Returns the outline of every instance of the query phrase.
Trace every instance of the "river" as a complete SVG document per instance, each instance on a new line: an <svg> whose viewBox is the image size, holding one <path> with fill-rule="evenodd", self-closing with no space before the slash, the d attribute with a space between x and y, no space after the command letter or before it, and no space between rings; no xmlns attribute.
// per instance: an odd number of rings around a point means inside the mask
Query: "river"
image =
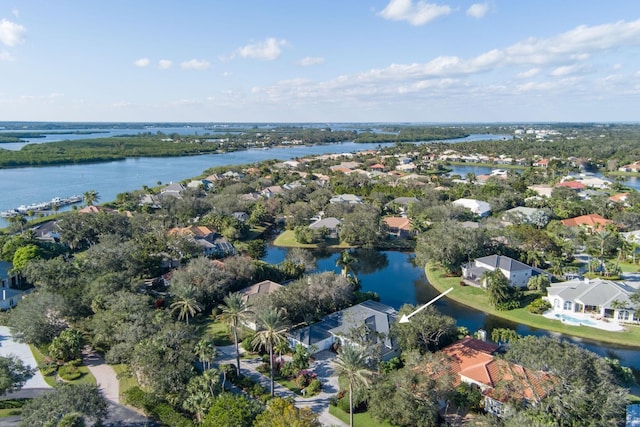
<svg viewBox="0 0 640 427"><path fill-rule="evenodd" d="M412 264L412 254L394 251L370 251L358 250L356 254L360 265L356 272L364 291L372 291L378 293L382 302L398 309L404 304L420 305L429 301L440 293L430 285L422 268ZM457 325L466 327L472 332L482 329L487 330L489 337L493 328L508 328L516 330L520 335L553 336L560 337L600 355L619 359L623 365L632 367L640 370L640 350L634 348L595 342L559 334L514 323L496 317L455 302L444 297L434 303L440 312L456 319ZM315 253L317 261L317 271L333 271L339 274L340 270L335 264L340 252ZM270 245L264 260L270 263L276 264L282 261L288 250Z"/></svg>
<svg viewBox="0 0 640 427"><path fill-rule="evenodd" d="M154 187L160 182L165 184L185 180L202 174L204 170L212 167L239 164L250 164L272 159L288 160L293 158L332 153L348 153L389 146L394 144L359 144L352 142L309 146L291 146L266 149L252 149L221 154L210 154L194 156L170 157L145 157L98 163L7 169L0 169L0 211L13 209L19 206L48 201L55 197L67 197L73 195L81 195L88 190L95 190L100 195L100 203L114 200L119 193L140 189L144 186ZM107 132L133 134L140 132L162 132L166 134L179 131L184 134L204 133L212 130L202 127L174 128L108 129L103 131ZM447 141L452 143L456 142L485 140L505 137L504 135L474 134L467 137ZM75 137L90 138L105 137L104 132L87 135L70 135ZM6 226L7 222L0 218L0 226ZM52 134L52 138L61 138L62 135ZM9 144L0 144L1 149Z"/></svg>

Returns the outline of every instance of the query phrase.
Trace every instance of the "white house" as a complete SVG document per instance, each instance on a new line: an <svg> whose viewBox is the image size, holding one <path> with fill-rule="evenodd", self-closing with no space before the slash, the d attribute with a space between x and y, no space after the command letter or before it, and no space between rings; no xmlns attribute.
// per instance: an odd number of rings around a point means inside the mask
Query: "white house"
<svg viewBox="0 0 640 427"><path fill-rule="evenodd" d="M397 319L397 312L394 308L378 302L369 300L359 304L326 316L320 321L311 325L289 331L287 335L290 346L294 348L298 345L302 345L314 353L330 349L335 344L347 342L349 333L355 328L364 325L377 336L376 340L382 344L382 359L387 360L399 354L399 350L396 344L389 335L390 327Z"/></svg>
<svg viewBox="0 0 640 427"><path fill-rule="evenodd" d="M561 313L591 313L599 317L624 322L631 322L640 320L640 316L637 315L629 298L637 289L623 282L605 280L599 279L575 279L568 281L554 284L547 289L547 295L545 299L549 301L554 311Z"/></svg>
<svg viewBox="0 0 640 427"><path fill-rule="evenodd" d="M343 203L358 204L362 203L362 197L356 195L350 194L341 194L343 195L338 195L334 196L330 199L330 203Z"/></svg>
<svg viewBox="0 0 640 427"><path fill-rule="evenodd" d="M19 279L18 275L11 272L13 266L10 262L0 261L0 310L4 311L9 309L15 307L22 297L25 292L14 288L19 285Z"/></svg>
<svg viewBox="0 0 640 427"><path fill-rule="evenodd" d="M480 217L484 217L488 216L491 212L491 205L486 202L474 199L461 198L456 200L452 202L452 204L466 208L470 210L474 214Z"/></svg>
<svg viewBox="0 0 640 427"><path fill-rule="evenodd" d="M492 255L484 257L478 258L472 262L462 266L462 277L474 285L485 285L481 282L483 275L487 272L492 272L498 270L509 280L510 285L517 287L526 287L529 280L532 276L548 273L508 257L499 255Z"/></svg>

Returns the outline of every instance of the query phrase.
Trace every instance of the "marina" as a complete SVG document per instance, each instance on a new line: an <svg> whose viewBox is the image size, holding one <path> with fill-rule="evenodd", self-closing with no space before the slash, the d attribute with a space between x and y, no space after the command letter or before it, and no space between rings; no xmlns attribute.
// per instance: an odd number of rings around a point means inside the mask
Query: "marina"
<svg viewBox="0 0 640 427"><path fill-rule="evenodd" d="M27 215L31 216L32 213L40 213L44 212L55 211L59 208L79 203L83 201L83 196L79 195L74 195L66 198L58 197L53 197L50 201L35 203L28 205L21 205L13 209L4 210L0 212L0 217L7 218L15 217L21 215Z"/></svg>

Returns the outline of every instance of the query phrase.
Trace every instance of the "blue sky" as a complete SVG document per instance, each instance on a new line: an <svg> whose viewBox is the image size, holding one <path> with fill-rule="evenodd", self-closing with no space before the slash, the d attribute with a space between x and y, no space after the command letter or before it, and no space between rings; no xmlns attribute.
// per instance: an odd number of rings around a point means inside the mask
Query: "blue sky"
<svg viewBox="0 0 640 427"><path fill-rule="evenodd" d="M41 0L0 1L0 120L66 121L341 122L520 122L553 121L640 121L640 1L554 0L425 1L407 0L272 0L221 1Z"/></svg>

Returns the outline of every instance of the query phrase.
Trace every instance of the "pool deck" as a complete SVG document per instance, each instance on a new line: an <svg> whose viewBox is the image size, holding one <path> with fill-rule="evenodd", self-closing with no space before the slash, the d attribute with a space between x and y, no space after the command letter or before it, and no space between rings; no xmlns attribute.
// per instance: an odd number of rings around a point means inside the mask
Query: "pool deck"
<svg viewBox="0 0 640 427"><path fill-rule="evenodd" d="M598 319L594 316L590 314L585 314L577 312L566 313L553 310L551 310L544 313L543 316L550 319L559 321L567 325L576 326L582 326L595 328L615 332L619 332L624 330L624 327L616 322L611 320L606 321L601 319ZM589 323L579 323L557 318L556 315L565 315L580 321L584 321Z"/></svg>

